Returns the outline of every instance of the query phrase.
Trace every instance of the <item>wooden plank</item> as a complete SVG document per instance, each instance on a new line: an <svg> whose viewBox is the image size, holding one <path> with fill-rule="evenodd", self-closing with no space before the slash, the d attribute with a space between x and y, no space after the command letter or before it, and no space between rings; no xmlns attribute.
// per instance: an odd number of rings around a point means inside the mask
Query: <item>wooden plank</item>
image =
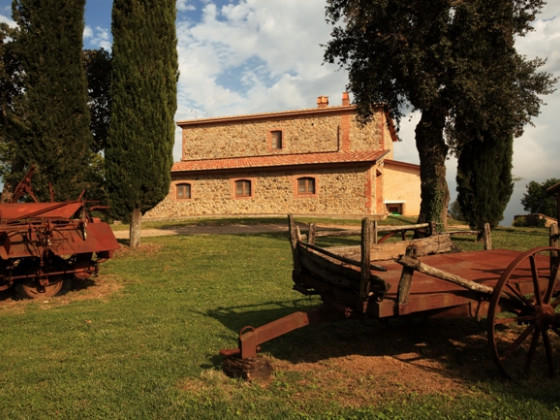
<svg viewBox="0 0 560 420"><path fill-rule="evenodd" d="M316 237L336 237L349 236L360 235L361 231L358 229L341 229L339 230L318 230L316 234Z"/></svg>
<svg viewBox="0 0 560 420"><path fill-rule="evenodd" d="M402 270L398 285L397 298L397 307L399 314L403 311L403 306L407 304L410 291L412 283L412 279L414 272L414 268L405 265ZM407 249L406 256L411 257L415 250L413 247Z"/></svg>
<svg viewBox="0 0 560 420"><path fill-rule="evenodd" d="M418 247L417 255L426 255L436 253L445 253L455 251L450 235L446 234L435 235L423 238L394 242L375 244L371 245L370 256L371 261L383 261L392 260L406 253L407 246L414 245ZM343 257L347 260L359 264L360 256L360 246L342 246L340 247L330 247L321 250L328 250L331 254Z"/></svg>
<svg viewBox="0 0 560 420"><path fill-rule="evenodd" d="M363 304L367 300L370 288L371 268L371 263L370 254L373 241L373 229L372 224L369 219L365 218L362 223L361 259L360 294ZM367 305L363 308L363 312L367 310Z"/></svg>
<svg viewBox="0 0 560 420"><path fill-rule="evenodd" d="M337 286L358 291L360 280L360 274L359 270L343 266L330 261L319 255L304 249L300 249L300 264L312 275Z"/></svg>
<svg viewBox="0 0 560 420"><path fill-rule="evenodd" d="M425 264L416 259L409 256L404 255L396 261L404 266L405 266L440 279L445 280L463 287L470 290L487 294L492 294L494 290L492 287L477 283L472 281Z"/></svg>
<svg viewBox="0 0 560 420"><path fill-rule="evenodd" d="M351 265L356 267L356 270L360 265L360 251L359 247L345 247L325 248L321 248L313 245L302 243L301 247L306 250L313 250L316 254L323 255L344 264Z"/></svg>
<svg viewBox="0 0 560 420"><path fill-rule="evenodd" d="M550 235L549 243L551 247L555 247L556 248L560 247L559 232L558 224L557 223L550 225L549 232L549 237Z"/></svg>
<svg viewBox="0 0 560 420"><path fill-rule="evenodd" d="M440 234L427 237L410 240L373 245L371 251L371 258L373 261L380 260L378 261L394 259L406 253L406 249L410 246L416 247L416 256L428 255L438 253L444 253L453 251L454 247L449 235L445 234Z"/></svg>
<svg viewBox="0 0 560 420"><path fill-rule="evenodd" d="M313 223L309 225L309 227L307 241L310 244L315 244L316 236L317 238L317 225Z"/></svg>
<svg viewBox="0 0 560 420"><path fill-rule="evenodd" d="M483 236L484 250L491 250L492 248L492 242L490 225L489 223L485 223L483 227Z"/></svg>
<svg viewBox="0 0 560 420"><path fill-rule="evenodd" d="M300 264L300 259L298 253L298 244L301 239L301 235L299 229L296 225L293 215L289 214L288 217L289 231L290 237L290 241L292 252L293 267L295 271L299 271L301 269Z"/></svg>
<svg viewBox="0 0 560 420"><path fill-rule="evenodd" d="M377 232L392 232L392 231L396 232L404 230L413 230L421 228L430 227L430 223L423 223L419 224L404 225L392 226L378 226L377 228Z"/></svg>

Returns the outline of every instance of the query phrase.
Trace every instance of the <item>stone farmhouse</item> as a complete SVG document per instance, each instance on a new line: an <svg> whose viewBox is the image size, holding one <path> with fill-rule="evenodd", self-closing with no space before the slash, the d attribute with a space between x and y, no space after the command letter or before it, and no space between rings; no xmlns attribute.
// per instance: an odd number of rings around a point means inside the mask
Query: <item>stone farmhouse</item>
<svg viewBox="0 0 560 420"><path fill-rule="evenodd" d="M177 218L193 216L272 215L294 214L299 215L360 217L369 216L383 217L389 213L418 215L420 203L420 185L419 166L393 160L393 144L397 139L393 123L388 112L382 106L376 110L372 121L364 126L358 122L356 107L350 103L348 94L344 92L341 106L329 106L328 97L318 97L316 108L299 110L181 121L177 123L182 129L182 159L174 164L171 171L172 179L168 196L157 206L146 214L145 218Z"/></svg>

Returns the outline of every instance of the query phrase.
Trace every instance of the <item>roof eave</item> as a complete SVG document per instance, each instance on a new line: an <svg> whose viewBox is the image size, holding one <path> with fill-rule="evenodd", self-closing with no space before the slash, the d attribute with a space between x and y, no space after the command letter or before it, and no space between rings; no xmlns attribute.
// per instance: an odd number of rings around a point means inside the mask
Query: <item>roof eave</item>
<svg viewBox="0 0 560 420"><path fill-rule="evenodd" d="M348 105L346 106L331 106L324 108L317 108L297 110L242 115L210 118L203 118L199 119L178 121L176 126L183 127L201 125L206 125L227 123L273 119L278 119L291 118L303 116L348 113L356 113L356 105Z"/></svg>
<svg viewBox="0 0 560 420"><path fill-rule="evenodd" d="M171 171L172 176L210 174L221 173L250 172L254 172L288 170L299 170L309 168L313 168L314 170L337 167L349 167L372 166L381 161L388 152L386 152L376 158L368 160L347 161L327 162L313 163L309 162L303 163L297 163L281 165L266 165L239 167L198 169L188 170L180 169Z"/></svg>

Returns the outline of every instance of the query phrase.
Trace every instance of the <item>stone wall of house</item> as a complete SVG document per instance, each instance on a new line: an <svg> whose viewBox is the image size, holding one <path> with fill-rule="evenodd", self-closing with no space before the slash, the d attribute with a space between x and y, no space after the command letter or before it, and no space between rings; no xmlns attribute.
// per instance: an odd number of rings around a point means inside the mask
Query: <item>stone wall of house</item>
<svg viewBox="0 0 560 420"><path fill-rule="evenodd" d="M203 175L188 179L174 180L171 185L169 194L160 204L146 214L144 218L149 219L212 215L219 216L251 214L249 215L278 215L290 213L298 214L327 215L333 214L356 215L372 214L372 203L375 203L375 192L370 187L376 183L370 179L376 171L366 167L360 168L348 168L295 173L269 172L261 174ZM302 177L314 177L316 185L316 193L312 195L302 195L297 193L297 178ZM252 180L252 196L248 198L236 198L234 193L235 189L235 181L241 179ZM176 184L187 183L191 184L191 199L176 199Z"/></svg>
<svg viewBox="0 0 560 420"><path fill-rule="evenodd" d="M258 156L282 153L288 154L345 151L379 150L385 148L384 137L386 127L384 114L378 113L373 120L363 128L353 113L343 109L340 113L321 113L285 118L275 117L272 113L270 119L249 120L214 124L191 122L183 127L183 153L182 160L214 159L247 156ZM283 145L282 149L272 149L271 131L282 131Z"/></svg>

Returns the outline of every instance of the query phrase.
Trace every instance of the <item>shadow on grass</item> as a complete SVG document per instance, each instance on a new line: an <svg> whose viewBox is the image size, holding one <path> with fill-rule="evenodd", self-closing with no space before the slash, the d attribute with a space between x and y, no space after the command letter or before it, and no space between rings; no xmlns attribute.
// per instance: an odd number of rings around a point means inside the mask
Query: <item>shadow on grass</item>
<svg viewBox="0 0 560 420"><path fill-rule="evenodd" d="M70 292L79 292L87 289L96 285L95 278L82 279L75 278L71 279L65 279L65 284L62 289L62 290L57 296L62 296L66 295ZM31 301L36 299L26 298L19 296L14 287L12 287L6 290L0 291L0 302L17 301ZM39 295L37 299L43 298Z"/></svg>
<svg viewBox="0 0 560 420"><path fill-rule="evenodd" d="M118 244L125 247L129 247L130 243L129 239L117 239Z"/></svg>

